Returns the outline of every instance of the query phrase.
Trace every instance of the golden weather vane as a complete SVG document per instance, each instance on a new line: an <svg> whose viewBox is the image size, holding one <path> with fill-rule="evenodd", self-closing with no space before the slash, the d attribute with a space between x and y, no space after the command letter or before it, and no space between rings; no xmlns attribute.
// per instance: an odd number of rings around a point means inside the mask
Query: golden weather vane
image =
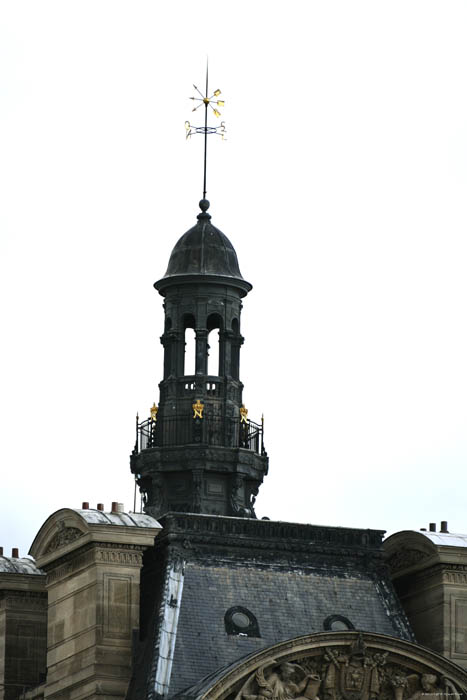
<svg viewBox="0 0 467 700"><path fill-rule="evenodd" d="M217 88L210 97L209 95L208 80L208 64L206 67L206 86L205 95L200 91L196 85L192 85L201 97L192 97L189 99L200 103L192 108L194 112L204 105L205 111L205 119L204 126L197 126L191 125L189 121L185 121L186 135L186 139L190 138L194 134L204 134L204 168L203 191L203 199L206 199L206 175L207 153L207 138L208 134L219 134L224 141L226 132L225 125L223 121L217 126L212 126L208 125L208 110L210 107L216 118L222 116L217 107L224 107L224 100L216 100L222 92Z"/></svg>

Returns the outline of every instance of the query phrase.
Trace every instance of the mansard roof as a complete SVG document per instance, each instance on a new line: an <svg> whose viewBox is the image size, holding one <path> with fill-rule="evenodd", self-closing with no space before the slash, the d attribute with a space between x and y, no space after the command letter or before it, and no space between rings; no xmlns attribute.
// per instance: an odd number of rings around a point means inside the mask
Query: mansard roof
<svg viewBox="0 0 467 700"><path fill-rule="evenodd" d="M135 666L127 700L153 700L168 693L169 697L196 683L203 677L249 654L299 635L336 629L359 629L409 640L414 639L410 627L383 566L382 531L320 526L198 514L169 513L161 518L163 529L155 541L153 566L157 573L157 587L151 577L149 589L142 579L142 605L148 612L152 603L152 616L146 614L141 634L142 642L135 655Z"/></svg>

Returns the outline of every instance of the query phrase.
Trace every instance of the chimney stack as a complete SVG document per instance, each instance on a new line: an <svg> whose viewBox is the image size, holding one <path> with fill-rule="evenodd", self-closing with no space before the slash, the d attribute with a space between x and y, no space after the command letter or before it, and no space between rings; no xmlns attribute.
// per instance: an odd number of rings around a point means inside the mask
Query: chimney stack
<svg viewBox="0 0 467 700"><path fill-rule="evenodd" d="M19 558L19 552L18 548L12 548L12 558Z"/></svg>
<svg viewBox="0 0 467 700"><path fill-rule="evenodd" d="M0 547L0 556L3 556L3 547Z"/></svg>
<svg viewBox="0 0 467 700"><path fill-rule="evenodd" d="M419 530L424 532L428 529L424 528L420 528L421 529Z"/></svg>
<svg viewBox="0 0 467 700"><path fill-rule="evenodd" d="M446 521L441 521L440 528L440 532L444 533L448 533L448 522Z"/></svg>
<svg viewBox="0 0 467 700"><path fill-rule="evenodd" d="M436 532L436 523L429 523L429 531L432 532Z"/></svg>
<svg viewBox="0 0 467 700"><path fill-rule="evenodd" d="M98 503L97 506L97 510L100 511L104 511L104 504L100 503Z"/></svg>
<svg viewBox="0 0 467 700"><path fill-rule="evenodd" d="M85 509L89 509L89 502L82 502L82 507L83 511Z"/></svg>

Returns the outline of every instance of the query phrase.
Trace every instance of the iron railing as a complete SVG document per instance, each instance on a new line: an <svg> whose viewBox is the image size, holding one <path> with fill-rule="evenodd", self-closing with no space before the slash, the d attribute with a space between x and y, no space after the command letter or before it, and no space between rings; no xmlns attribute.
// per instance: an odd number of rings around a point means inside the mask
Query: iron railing
<svg viewBox="0 0 467 700"><path fill-rule="evenodd" d="M151 417L140 423L136 418L136 439L134 453L138 453L149 448L167 446L177 446L189 444L198 444L215 445L229 447L239 447L250 450L261 455L265 455L264 442L264 423L259 424L249 419L243 420L239 417L226 417L210 416L205 414L202 418L194 418L190 415L161 416L156 419Z"/></svg>

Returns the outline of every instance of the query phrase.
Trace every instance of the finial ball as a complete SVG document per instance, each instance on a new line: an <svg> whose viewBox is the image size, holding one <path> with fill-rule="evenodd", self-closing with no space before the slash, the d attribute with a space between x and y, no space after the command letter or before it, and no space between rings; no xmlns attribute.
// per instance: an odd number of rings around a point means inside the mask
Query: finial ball
<svg viewBox="0 0 467 700"><path fill-rule="evenodd" d="M207 199L203 199L199 201L199 206L202 211L202 212L206 212L209 209L210 203Z"/></svg>

